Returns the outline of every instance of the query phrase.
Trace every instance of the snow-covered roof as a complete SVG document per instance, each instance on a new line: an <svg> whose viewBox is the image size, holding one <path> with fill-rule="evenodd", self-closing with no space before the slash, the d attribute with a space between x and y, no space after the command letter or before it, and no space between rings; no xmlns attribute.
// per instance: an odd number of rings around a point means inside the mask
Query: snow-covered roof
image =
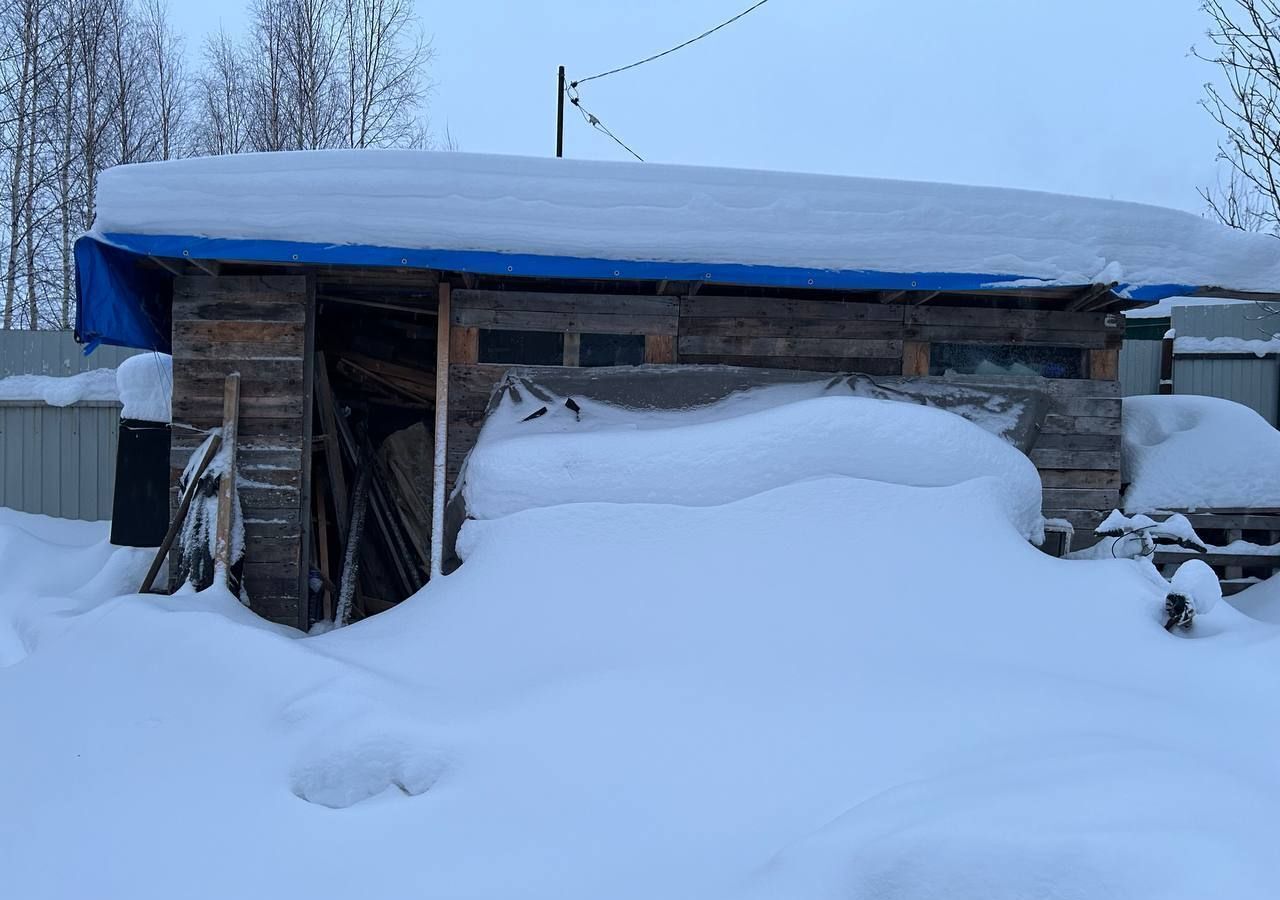
<svg viewBox="0 0 1280 900"><path fill-rule="evenodd" d="M1137 204L996 188L744 170L436 152L359 150L211 157L123 166L102 173L91 240L140 255L179 258L401 266L516 276L635 280L664 279L843 290L970 290L1116 283L1119 294L1151 300L1210 286L1242 291L1280 290L1280 258L1272 238L1233 231L1188 213Z"/></svg>

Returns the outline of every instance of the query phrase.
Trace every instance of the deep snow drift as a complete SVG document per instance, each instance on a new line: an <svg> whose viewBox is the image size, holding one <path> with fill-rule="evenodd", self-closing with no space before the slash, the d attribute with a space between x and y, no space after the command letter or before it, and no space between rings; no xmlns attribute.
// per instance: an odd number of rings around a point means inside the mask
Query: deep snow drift
<svg viewBox="0 0 1280 900"><path fill-rule="evenodd" d="M1025 455L991 433L955 414L920 405L844 395L803 397L822 383L761 388L744 392L704 408L666 412L630 411L575 398L576 410L528 397L518 403L504 402L489 417L467 462L463 480L469 516L489 520L526 509L578 502L651 503L697 506L718 506L801 480L838 475L906 485L945 486L983 477L992 495L1002 499L1008 520L1029 540L1042 541L1041 486L1036 468ZM546 412L524 421L544 405Z"/></svg>
<svg viewBox="0 0 1280 900"><path fill-rule="evenodd" d="M1210 286L1271 292L1280 282L1280 265L1269 236L1231 230L1194 214L1130 203L983 187L714 168L399 150L347 150L196 158L111 168L100 175L94 234L162 235L366 245L410 250L477 251L626 261L656 261L895 273L970 273L1075 285L1118 282L1133 289Z"/></svg>
<svg viewBox="0 0 1280 900"><path fill-rule="evenodd" d="M1127 512L1148 512L1162 509L1253 508L1280 507L1280 434L1252 409L1234 401L1190 395L1128 397L1124 401L1123 469L1129 484L1122 502Z"/></svg>
<svg viewBox="0 0 1280 900"><path fill-rule="evenodd" d="M1219 604L1183 637L1161 629L1165 586L1134 561L1057 561L1030 547L993 475L934 486L910 486L809 470L752 486L755 443L720 463L745 475L735 496L718 498L536 504L463 526L464 566L387 614L315 638L261 624L221 591L175 597L110 596L135 583L147 556L109 551L91 528L13 514L0 519L0 632L8 668L0 669L0 870L6 895L26 898L427 897L470 898L939 898L1273 898L1280 871L1274 848L1280 836L1280 631ZM968 439L953 422L901 440ZM696 446L697 434L666 434L667 440Z"/></svg>

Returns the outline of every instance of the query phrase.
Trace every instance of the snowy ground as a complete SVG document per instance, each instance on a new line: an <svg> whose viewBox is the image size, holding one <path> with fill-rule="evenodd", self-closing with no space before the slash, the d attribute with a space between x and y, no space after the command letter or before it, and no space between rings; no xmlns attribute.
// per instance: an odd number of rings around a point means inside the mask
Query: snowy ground
<svg viewBox="0 0 1280 900"><path fill-rule="evenodd" d="M1028 544L1005 485L983 471L921 487L817 470L770 473L766 489L744 476L735 492L688 506L679 501L504 505L486 497L495 516L465 526L465 566L393 611L315 638L263 624L219 591L168 598L130 596L148 556L105 546L105 528L0 511L0 883L6 896L26 898L426 897L669 898L1273 898L1279 880L1280 630L1220 604L1185 637L1161 629L1162 589L1136 562L1053 560ZM880 449L890 458L921 438L918 430ZM761 427L795 427L766 415Z"/></svg>

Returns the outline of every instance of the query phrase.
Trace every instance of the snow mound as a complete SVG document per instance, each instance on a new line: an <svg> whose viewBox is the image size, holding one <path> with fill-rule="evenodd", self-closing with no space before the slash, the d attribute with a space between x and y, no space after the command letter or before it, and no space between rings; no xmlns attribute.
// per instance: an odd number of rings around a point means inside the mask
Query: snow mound
<svg viewBox="0 0 1280 900"><path fill-rule="evenodd" d="M138 354L121 362L116 371L118 394L123 405L121 418L166 423L171 422L172 391L173 383L171 355L156 352Z"/></svg>
<svg viewBox="0 0 1280 900"><path fill-rule="evenodd" d="M1006 900L1119 897L1129 900L1272 900L1277 881L1280 630L1218 607L1197 642L1171 638L1160 625L1166 584L1130 561L1064 562L1029 547L993 477L923 488L837 475L791 482L718 505L592 502L537 506L463 525L468 563L386 614L311 638L265 625L222 590L170 597L96 596L68 611L39 592L61 552L49 531L5 560L0 623L21 614L49 636L0 675L0 718L6 733L0 807L19 826L0 830L6 896L112 898L214 900L246 894L305 898L410 897L652 900L661 897ZM301 864L285 835L319 864Z"/></svg>
<svg viewBox="0 0 1280 900"><path fill-rule="evenodd" d="M77 403L91 401L114 402L119 400L115 369L101 368L66 376L32 375L14 375L0 378L0 400L19 401L39 401L51 406L64 407Z"/></svg>
<svg viewBox="0 0 1280 900"><path fill-rule="evenodd" d="M1229 597L1224 598L1225 602L1251 618L1264 622L1280 625L1280 576L1273 576Z"/></svg>
<svg viewBox="0 0 1280 900"><path fill-rule="evenodd" d="M1125 510L1132 513L1164 509L1255 508L1280 507L1280 434L1252 409L1232 401L1188 395L1130 397L1124 400L1123 469L1129 485L1122 500Z"/></svg>
<svg viewBox="0 0 1280 900"><path fill-rule="evenodd" d="M596 403L570 409L562 403L505 403L489 417L466 464L463 489L469 516L488 520L532 508L585 502L674 504L684 506L718 506L803 480L838 475L913 486L948 486L979 478L989 481L994 495L1000 497L1010 522L1028 539L1042 540L1041 486L1037 470L1024 454L982 428L953 413L910 403L845 396L827 396L761 407L739 397L690 412L624 411ZM524 421L540 407L546 412Z"/></svg>
<svg viewBox="0 0 1280 900"><path fill-rule="evenodd" d="M301 242L442 251L493 251L520 263L513 254L605 260L791 267L820 272L967 273L1072 285L1114 282L1168 293L1171 286L1213 286L1273 292L1280 283L1280 265L1269 236L1233 231L1194 214L1130 203L983 187L714 168L399 150L360 150L246 154L127 165L101 173L93 232L101 236L158 235ZM180 237L168 252L179 253Z"/></svg>
<svg viewBox="0 0 1280 900"><path fill-rule="evenodd" d="M1175 572L1171 580L1171 591L1187 599L1190 603L1196 615L1206 614L1214 608L1222 597L1221 586L1217 575L1211 567L1202 560L1194 559L1182 563Z"/></svg>

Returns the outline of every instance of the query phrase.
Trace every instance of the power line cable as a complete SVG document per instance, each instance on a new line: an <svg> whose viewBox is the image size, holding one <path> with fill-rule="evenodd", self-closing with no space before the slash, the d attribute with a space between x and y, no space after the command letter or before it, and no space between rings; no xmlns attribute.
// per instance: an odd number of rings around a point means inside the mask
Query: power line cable
<svg viewBox="0 0 1280 900"><path fill-rule="evenodd" d="M632 63L571 82L570 86L575 88L582 83L602 78L631 69L664 57L707 37L749 14L765 4L769 0L760 0L756 3L729 19L704 32L669 49Z"/></svg>
<svg viewBox="0 0 1280 900"><path fill-rule="evenodd" d="M605 134L637 160L643 162L643 158L628 145L615 135L598 117L582 106L577 92L570 86L566 86L565 92L572 105L578 110L587 124Z"/></svg>

